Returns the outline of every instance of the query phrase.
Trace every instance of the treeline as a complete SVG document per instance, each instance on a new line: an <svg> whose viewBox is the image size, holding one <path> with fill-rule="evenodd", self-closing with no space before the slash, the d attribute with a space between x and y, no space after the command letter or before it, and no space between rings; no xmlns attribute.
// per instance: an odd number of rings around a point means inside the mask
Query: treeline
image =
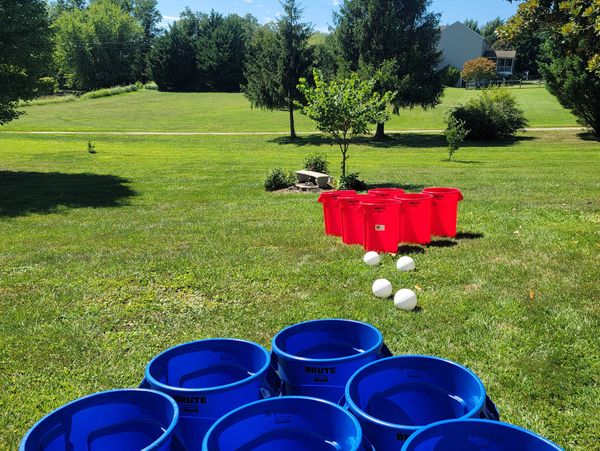
<svg viewBox="0 0 600 451"><path fill-rule="evenodd" d="M148 65L150 74L161 90L188 91L239 91L241 85L245 83L244 66L251 40L259 27L256 18L250 15L244 17L234 14L226 16L213 11L208 14L193 12L187 8L177 21L156 39L148 57Z"/></svg>

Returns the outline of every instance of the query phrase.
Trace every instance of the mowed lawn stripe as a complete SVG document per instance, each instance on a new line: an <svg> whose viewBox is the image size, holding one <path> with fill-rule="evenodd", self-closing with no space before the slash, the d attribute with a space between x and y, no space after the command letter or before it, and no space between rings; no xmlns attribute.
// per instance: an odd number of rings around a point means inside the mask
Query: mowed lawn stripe
<svg viewBox="0 0 600 451"><path fill-rule="evenodd" d="M23 107L26 115L0 128L0 132L14 130L37 131L142 131L205 132L267 132L288 130L288 114L281 111L274 112L251 108L249 102L240 93L171 93L143 90L141 91L96 99ZM400 115L393 115L386 127L390 130L435 130L444 128L444 117L452 107L478 95L478 91L447 87L441 104L434 109L424 110L420 108L400 111ZM531 127L577 126L576 120L569 112L562 108L556 99L543 88L511 88L525 112ZM315 124L299 113L296 114L297 130L301 132L316 132Z"/></svg>

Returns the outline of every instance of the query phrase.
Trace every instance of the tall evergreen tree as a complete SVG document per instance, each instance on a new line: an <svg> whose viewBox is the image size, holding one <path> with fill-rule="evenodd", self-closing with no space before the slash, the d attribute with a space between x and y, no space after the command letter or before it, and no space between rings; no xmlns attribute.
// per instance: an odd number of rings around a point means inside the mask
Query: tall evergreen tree
<svg viewBox="0 0 600 451"><path fill-rule="evenodd" d="M30 0L26 2L13 0L0 0L0 126L18 117L22 113L16 110L19 100L28 100L36 96L40 85L40 78L47 74L51 58L51 49L50 32L46 4L43 0Z"/></svg>
<svg viewBox="0 0 600 451"><path fill-rule="evenodd" d="M499 17L495 17L497 18L491 20L482 26L480 30L480 33L486 40L490 45L494 46L494 45L498 39L498 36L496 32L505 22Z"/></svg>
<svg viewBox="0 0 600 451"><path fill-rule="evenodd" d="M470 18L469 19L465 19L463 22L463 24L477 33L480 33L480 28L477 20Z"/></svg>
<svg viewBox="0 0 600 451"><path fill-rule="evenodd" d="M193 91L199 89L200 79L200 73L197 66L196 53L196 43L198 39L198 33L200 17L187 8L180 16L179 20L172 24L167 31L156 39L149 54L148 61L150 73L160 90L173 91Z"/></svg>
<svg viewBox="0 0 600 451"><path fill-rule="evenodd" d="M376 75L379 81L376 89L382 94L387 91L398 93L392 102L393 112L398 114L401 108L412 108L416 106L427 108L439 104L443 89L444 72L436 70L442 55L436 48L440 38L439 15L428 12L430 0L345 0L335 18L338 29L336 33L345 59L350 70L363 72L366 79ZM377 125L376 138L383 138L385 132L383 123Z"/></svg>
<svg viewBox="0 0 600 451"><path fill-rule="evenodd" d="M140 66L137 71L140 78L146 81L149 75L148 62L148 57L151 47L159 32L159 24L162 19L162 15L157 8L157 0L136 0L131 13L141 26L143 31L143 38L140 50L141 55L140 62Z"/></svg>
<svg viewBox="0 0 600 451"><path fill-rule="evenodd" d="M296 101L300 101L302 96L297 87L300 79L308 77L311 63L311 51L308 42L312 32L312 25L302 22L302 11L297 0L283 0L281 4L284 12L274 26L266 26L258 33L252 43L252 47L247 61L245 74L247 82L243 89L246 96L254 107L270 109L281 109L289 112L290 134L291 139L296 138L294 115Z"/></svg>

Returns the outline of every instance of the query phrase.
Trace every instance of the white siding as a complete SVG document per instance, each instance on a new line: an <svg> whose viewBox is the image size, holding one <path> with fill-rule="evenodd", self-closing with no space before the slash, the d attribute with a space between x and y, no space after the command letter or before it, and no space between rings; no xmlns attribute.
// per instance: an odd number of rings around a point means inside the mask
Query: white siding
<svg viewBox="0 0 600 451"><path fill-rule="evenodd" d="M438 50L442 51L442 60L437 69L442 69L449 65L453 66L462 71L465 62L482 56L488 48L487 42L478 34L460 22L457 22L444 28L441 33L441 38L438 46Z"/></svg>

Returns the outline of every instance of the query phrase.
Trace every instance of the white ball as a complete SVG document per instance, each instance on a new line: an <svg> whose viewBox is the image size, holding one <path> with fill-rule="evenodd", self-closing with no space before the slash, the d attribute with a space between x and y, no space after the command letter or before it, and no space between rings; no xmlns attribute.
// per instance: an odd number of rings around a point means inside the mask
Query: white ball
<svg viewBox="0 0 600 451"><path fill-rule="evenodd" d="M381 298L386 298L390 297L393 291L392 284L386 279L377 279L372 286L372 291L375 296Z"/></svg>
<svg viewBox="0 0 600 451"><path fill-rule="evenodd" d="M412 311L416 307L417 303L417 299L416 295L412 290L408 289L401 289L395 294L394 299L394 304L396 308L401 309L407 311Z"/></svg>
<svg viewBox="0 0 600 451"><path fill-rule="evenodd" d="M370 266L374 266L379 265L381 261L381 257L377 252L373 251L369 251L364 255L363 260L366 264Z"/></svg>
<svg viewBox="0 0 600 451"><path fill-rule="evenodd" d="M411 257L405 256L401 256L403 257L400 257L396 264L397 269L402 272L411 271L415 269L415 262Z"/></svg>

